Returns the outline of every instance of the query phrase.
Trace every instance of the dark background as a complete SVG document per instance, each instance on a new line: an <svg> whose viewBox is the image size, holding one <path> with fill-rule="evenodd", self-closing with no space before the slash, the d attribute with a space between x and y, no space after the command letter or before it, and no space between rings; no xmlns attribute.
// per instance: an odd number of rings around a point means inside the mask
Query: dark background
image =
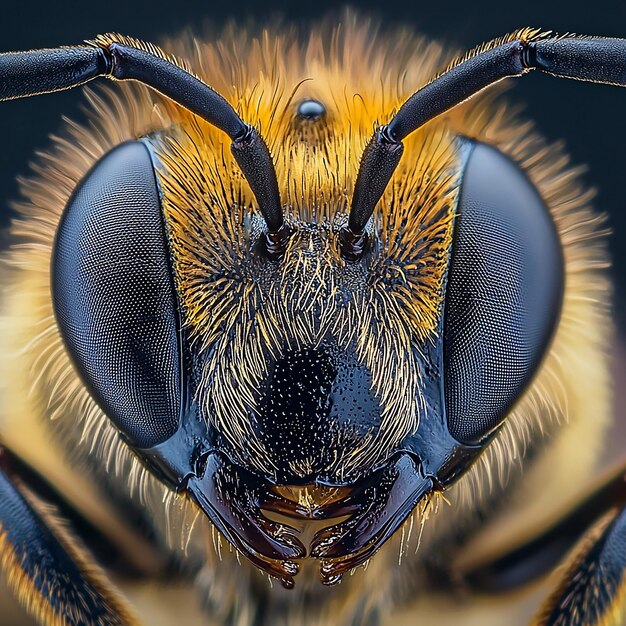
<svg viewBox="0 0 626 626"><path fill-rule="evenodd" d="M230 19L258 18L264 21L274 14L299 22L322 16L331 11L338 13L343 3L309 0L292 3L273 1L258 3L247 0L230 0L219 5L205 1L156 0L132 2L84 0L80 2L36 0L4 5L0 22L0 49L13 50L78 43L101 32L114 31L156 41L190 26L198 28L209 19L218 26ZM587 183L599 189L596 205L609 213L614 234L611 242L617 286L616 318L626 330L626 254L626 216L623 209L626 172L626 89L556 79L535 72L519 81L508 97L526 104L526 114L535 119L541 132L550 140L563 139L575 163L588 164ZM626 2L537 1L447 0L436 2L404 2L397 0L368 0L350 5L379 17L385 22L409 25L427 35L448 41L456 47L466 48L524 25L535 25L559 31L626 37ZM0 204L0 224L9 216L8 200L17 196L15 176L26 172L34 151L48 146L47 135L59 128L61 115L80 118L79 104L83 101L79 90L0 104Z"/></svg>

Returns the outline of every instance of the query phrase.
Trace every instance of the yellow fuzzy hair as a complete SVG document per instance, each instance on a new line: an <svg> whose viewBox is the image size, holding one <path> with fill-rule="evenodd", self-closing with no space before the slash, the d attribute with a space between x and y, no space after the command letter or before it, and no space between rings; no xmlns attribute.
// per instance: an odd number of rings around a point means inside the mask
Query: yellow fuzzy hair
<svg viewBox="0 0 626 626"><path fill-rule="evenodd" d="M295 237L284 261L292 276L310 270L319 278L319 289L299 304L304 315L298 322L282 305L291 283L286 279L259 316L258 336L248 336L247 326L261 297L249 280L230 283L238 292L223 289L227 283L203 284L206 273L232 267L245 245L241 223L254 208L253 196L232 161L226 140L220 133L144 87L121 85L114 90L88 92L88 124L68 123L65 133L35 165L35 175L22 184L24 196L12 231L17 243L8 254L11 276L4 301L2 377L6 385L0 424L3 439L37 468L50 473L71 492L71 467L89 455L121 479L125 489L149 509L159 532L172 549L202 555L213 573L218 568L208 523L189 502L167 490L139 464L82 386L67 356L55 324L49 292L49 265L56 224L73 189L95 161L118 143L150 134L162 166L159 172L186 321L197 342L218 342L220 353L205 376L230 384L229 364L222 358L263 340L276 351L280 342L314 343L338 313L331 296L342 266L332 228L321 242ZM390 410L376 449L379 454L417 425L419 376L408 364L400 365L392 382L385 378L388 354L434 332L441 303L444 266L439 257L449 244L458 164L452 142L457 133L493 144L517 161L537 187L553 215L565 252L566 288L562 316L550 352L531 386L514 408L498 436L476 464L447 494L452 506L437 506L437 524L424 525L420 553L406 556L404 564L418 561L429 545L468 520L506 488L510 475L520 472L529 442L551 441L552 456L540 453L512 504L510 521L501 525L502 540L564 500L575 492L596 458L609 415L609 395L605 348L612 329L606 312L609 293L603 222L588 206L592 195L581 187L560 146L548 146L489 91L433 121L407 140L403 159L374 216L384 244L380 263L397 273L394 261L418 253L432 261L427 269L412 267L394 294L374 285L367 299L355 294L353 309L339 313L360 344L360 356L374 373L374 385ZM263 31L258 37L237 28L226 29L217 42L185 38L162 45L230 101L245 120L259 127L274 156L282 197L291 220L333 221L344 218L363 148L375 125L389 120L394 109L449 64L452 55L404 30L378 34L376 25L348 13L338 27L320 26L303 42L292 32ZM382 606L401 593L408 578L397 566L398 535L361 575L347 580L319 611L316 623L338 622L350 615L365 594L371 606ZM245 593L243 577L226 575L228 558L206 590L226 614ZM295 104L306 97L323 101L329 111L321 132L304 126L294 118ZM247 433L244 420L224 421L236 399L216 388L206 392L219 408L217 422L233 439ZM253 390L265 367L258 350L244 362L247 390ZM238 327L234 344L220 343L217 321ZM397 333L364 333L372 323L392 320ZM49 450L33 444L32 432L55 433ZM315 320L310 310L325 298L327 318ZM208 241L220 241L220 235L228 236L219 253L208 251ZM368 449L365 441L358 463L372 462ZM268 471L265 451L259 450L259 466ZM416 407L412 415L398 415L402 406ZM69 495L84 506L89 494ZM198 265L191 251L201 251L203 263ZM318 246L315 256L307 254L308 245ZM299 323L286 332L284 322ZM298 585L292 610L297 613Z"/></svg>

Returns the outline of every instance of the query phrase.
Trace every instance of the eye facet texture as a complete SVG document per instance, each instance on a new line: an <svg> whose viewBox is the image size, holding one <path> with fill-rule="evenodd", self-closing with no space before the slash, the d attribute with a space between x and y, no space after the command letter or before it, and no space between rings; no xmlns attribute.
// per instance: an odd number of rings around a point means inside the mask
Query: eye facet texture
<svg viewBox="0 0 626 626"><path fill-rule="evenodd" d="M52 285L54 309L61 334L79 372L93 396L105 413L133 444L140 447L151 447L167 439L177 430L181 403L181 372L176 302L157 184L148 148L140 142L129 142L119 146L100 159L80 184L69 201L59 225L52 262Z"/></svg>
<svg viewBox="0 0 626 626"><path fill-rule="evenodd" d="M481 143L471 143L471 151L466 164L461 190L444 311L444 383L446 410L449 430L457 440L469 444L478 442L497 427L523 392L541 362L548 346L558 319L562 299L564 275L562 251L554 223L538 191L516 164L496 149Z"/></svg>

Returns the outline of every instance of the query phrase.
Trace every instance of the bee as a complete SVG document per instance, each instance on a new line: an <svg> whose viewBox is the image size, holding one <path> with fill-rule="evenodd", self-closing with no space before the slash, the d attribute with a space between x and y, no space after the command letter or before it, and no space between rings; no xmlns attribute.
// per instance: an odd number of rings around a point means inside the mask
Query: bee
<svg viewBox="0 0 626 626"><path fill-rule="evenodd" d="M300 625L466 624L603 625L620 623L626 602L625 469L591 482L610 420L607 346L611 338L605 221L561 148L547 143L503 101L495 82L535 70L578 80L626 85L626 40L580 37L526 27L459 56L404 30L384 34L349 13L341 25L318 25L304 40L292 32L225 30L217 41L183 38L155 45L111 33L77 46L0 54L0 100L77 87L100 76L116 80L114 88L87 92L88 122L70 122L23 182L3 271L0 545L0 571L4 583L39 624L265 624Z"/></svg>

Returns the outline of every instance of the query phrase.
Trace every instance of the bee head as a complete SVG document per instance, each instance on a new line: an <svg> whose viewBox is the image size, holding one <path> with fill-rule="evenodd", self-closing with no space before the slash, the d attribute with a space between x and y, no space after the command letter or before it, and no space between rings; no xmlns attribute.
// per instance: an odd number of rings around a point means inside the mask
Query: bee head
<svg viewBox="0 0 626 626"><path fill-rule="evenodd" d="M329 584L372 556L428 495L453 483L483 451L538 368L554 330L562 299L563 265L556 229L540 195L516 164L495 149L435 128L414 137L420 149L408 150L393 188L381 198L379 213L362 225L363 215L347 201L345 189L319 164L298 155L302 145L286 152L278 178L287 210L273 231L266 218L249 209L253 203L234 160L216 160L216 140L202 128L191 126L185 134L162 133L118 146L98 161L71 196L58 228L51 272L56 319L70 356L89 391L129 445L159 479L190 495L224 536L258 567L292 585L298 559L308 554L294 530L271 521L263 511L269 510L300 519L349 518L317 534L308 553L321 561L322 579ZM307 485L336 490L340 496L304 505L284 494L290 487ZM368 197L362 183L354 196Z"/></svg>

